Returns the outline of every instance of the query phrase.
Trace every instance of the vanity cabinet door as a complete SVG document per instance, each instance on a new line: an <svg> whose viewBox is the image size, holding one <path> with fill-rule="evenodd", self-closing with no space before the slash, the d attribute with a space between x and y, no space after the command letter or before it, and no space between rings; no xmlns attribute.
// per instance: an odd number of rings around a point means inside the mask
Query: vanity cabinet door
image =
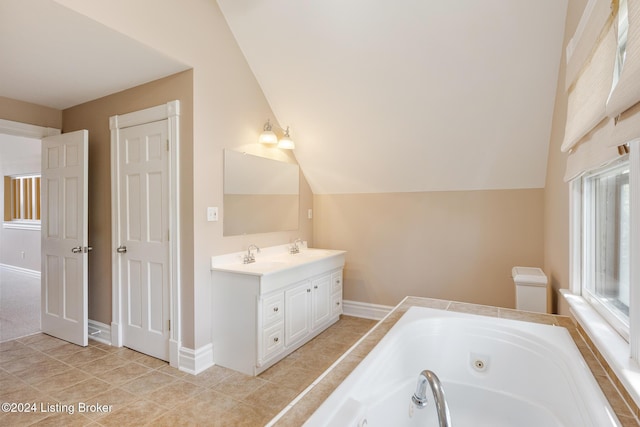
<svg viewBox="0 0 640 427"><path fill-rule="evenodd" d="M328 321L331 317L332 312L331 307L331 292L332 288L331 275L327 274L312 281L312 329L315 329Z"/></svg>
<svg viewBox="0 0 640 427"><path fill-rule="evenodd" d="M286 291L285 292L285 345L289 346L304 338L309 334L311 329L309 312L310 312L312 292L311 291L312 286L310 281L306 281Z"/></svg>

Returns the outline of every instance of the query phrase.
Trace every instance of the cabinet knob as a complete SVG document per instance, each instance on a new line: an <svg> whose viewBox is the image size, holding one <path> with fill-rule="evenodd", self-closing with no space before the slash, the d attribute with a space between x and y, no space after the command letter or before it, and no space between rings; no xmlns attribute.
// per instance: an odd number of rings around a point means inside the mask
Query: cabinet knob
<svg viewBox="0 0 640 427"><path fill-rule="evenodd" d="M316 285L315 284L314 289L318 289L318 286Z"/></svg>
<svg viewBox="0 0 640 427"><path fill-rule="evenodd" d="M277 338L276 336L273 340L275 340L273 341L277 343L279 340L278 336Z"/></svg>
<svg viewBox="0 0 640 427"><path fill-rule="evenodd" d="M339 306L340 304L339 300L337 303L336 301L336 305Z"/></svg>
<svg viewBox="0 0 640 427"><path fill-rule="evenodd" d="M279 310L279 308L278 307L274 307L273 310L274 312L278 312Z"/></svg>
<svg viewBox="0 0 640 427"><path fill-rule="evenodd" d="M310 291L311 293L311 289L307 289L308 294Z"/></svg>
<svg viewBox="0 0 640 427"><path fill-rule="evenodd" d="M341 280L340 279L336 279L336 283L339 284L340 284Z"/></svg>

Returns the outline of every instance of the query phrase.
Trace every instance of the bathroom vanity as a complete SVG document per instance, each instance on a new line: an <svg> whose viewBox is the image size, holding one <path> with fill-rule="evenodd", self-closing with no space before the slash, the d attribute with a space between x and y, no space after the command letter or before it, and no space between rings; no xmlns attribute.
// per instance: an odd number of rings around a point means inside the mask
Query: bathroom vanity
<svg viewBox="0 0 640 427"><path fill-rule="evenodd" d="M336 322L342 312L342 274L346 251L307 248L304 244L298 253L289 254L289 244L264 249L255 255L255 262L246 264L242 262L247 253L243 252L213 257L211 261L213 296L213 347L215 364L239 371L249 375L257 375L268 368Z"/></svg>

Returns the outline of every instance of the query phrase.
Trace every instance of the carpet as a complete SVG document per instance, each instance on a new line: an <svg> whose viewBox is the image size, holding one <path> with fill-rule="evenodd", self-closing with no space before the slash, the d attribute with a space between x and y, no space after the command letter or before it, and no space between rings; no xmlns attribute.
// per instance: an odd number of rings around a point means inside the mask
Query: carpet
<svg viewBox="0 0 640 427"><path fill-rule="evenodd" d="M0 268L0 342L2 342L37 333L41 331L41 325L40 312L41 308L40 289L40 279L4 268Z"/></svg>

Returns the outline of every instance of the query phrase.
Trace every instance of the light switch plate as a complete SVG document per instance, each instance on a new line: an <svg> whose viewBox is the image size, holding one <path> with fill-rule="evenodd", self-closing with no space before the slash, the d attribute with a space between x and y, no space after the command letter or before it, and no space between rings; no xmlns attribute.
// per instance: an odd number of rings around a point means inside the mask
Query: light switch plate
<svg viewBox="0 0 640 427"><path fill-rule="evenodd" d="M208 207L207 210L207 221L211 222L218 221L218 207Z"/></svg>
<svg viewBox="0 0 640 427"><path fill-rule="evenodd" d="M312 209L308 209L308 219L313 219L313 213Z"/></svg>

